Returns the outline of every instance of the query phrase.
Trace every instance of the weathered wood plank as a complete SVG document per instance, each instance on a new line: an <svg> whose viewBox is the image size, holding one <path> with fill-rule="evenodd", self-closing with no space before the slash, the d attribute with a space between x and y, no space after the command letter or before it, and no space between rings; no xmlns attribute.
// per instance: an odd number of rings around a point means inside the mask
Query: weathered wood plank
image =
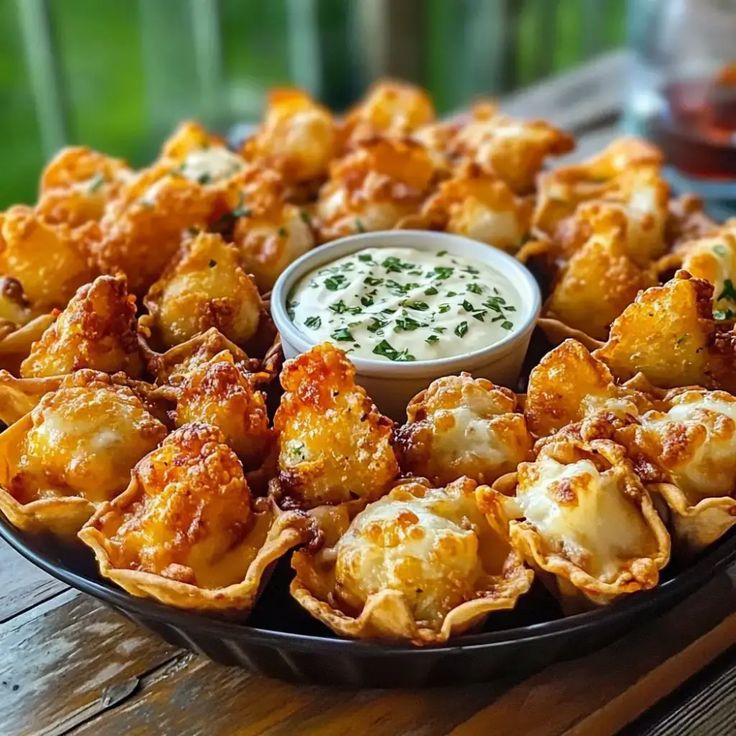
<svg viewBox="0 0 736 736"><path fill-rule="evenodd" d="M6 736L36 734L59 734L130 695L138 687L139 678L158 667L176 654L176 650L90 598L71 591L67 591L0 625L0 731ZM204 711L199 718L207 718Z"/></svg>
<svg viewBox="0 0 736 736"><path fill-rule="evenodd" d="M736 633L736 569L729 575L721 576L659 619L650 621L619 641L585 659L557 664L513 687L454 731L454 736L493 731L494 735L523 733L527 736L555 734L613 734L705 666L734 642Z"/></svg>
<svg viewBox="0 0 736 736"><path fill-rule="evenodd" d="M186 655L182 660L162 668L143 681L139 693L119 707L84 724L74 731L75 736L95 736L101 732L109 736L121 736L131 733L151 734L164 733L191 734L201 732L205 722L208 736L227 735L318 733L325 736L351 734L392 735L398 733L435 734L444 733L489 701L490 693L497 692L502 686L498 684L424 691L353 691L296 685L257 676Z"/></svg>
<svg viewBox="0 0 736 736"><path fill-rule="evenodd" d="M294 685L272 680L186 656L144 677L138 692L115 708L107 710L73 731L78 736L169 733L196 734L206 724L208 734L276 734L313 733L356 736L407 733L434 735L448 733L541 734L584 733L611 734L700 669L732 643L736 634L736 570L731 577L723 576L661 618L644 624L627 637L584 659L557 664L517 684L500 682L440 690L410 691L344 691Z"/></svg>
<svg viewBox="0 0 736 736"><path fill-rule="evenodd" d="M67 589L67 586L51 577L24 559L8 545L0 539L0 623Z"/></svg>

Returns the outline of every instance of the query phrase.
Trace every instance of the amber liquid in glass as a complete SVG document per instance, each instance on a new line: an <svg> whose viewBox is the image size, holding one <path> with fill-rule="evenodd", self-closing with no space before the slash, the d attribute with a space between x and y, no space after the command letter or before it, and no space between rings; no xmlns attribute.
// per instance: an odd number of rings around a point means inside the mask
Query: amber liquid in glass
<svg viewBox="0 0 736 736"><path fill-rule="evenodd" d="M716 79L678 81L663 89L664 104L661 110L647 121L647 134L663 151L666 161L688 176L707 179L736 180L736 71L731 67Z"/></svg>

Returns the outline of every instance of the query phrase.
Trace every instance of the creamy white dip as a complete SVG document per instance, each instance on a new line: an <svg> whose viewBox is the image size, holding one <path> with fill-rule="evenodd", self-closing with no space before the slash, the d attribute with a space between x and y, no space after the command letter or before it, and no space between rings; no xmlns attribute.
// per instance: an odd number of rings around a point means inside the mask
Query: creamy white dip
<svg viewBox="0 0 736 736"><path fill-rule="evenodd" d="M348 352L360 357L393 361L429 360L460 355L498 343L510 334L519 320L520 296L504 274L490 265L443 251L427 251L410 248L367 248L314 270L300 281L289 296L287 310L296 327L314 343L330 341Z"/></svg>

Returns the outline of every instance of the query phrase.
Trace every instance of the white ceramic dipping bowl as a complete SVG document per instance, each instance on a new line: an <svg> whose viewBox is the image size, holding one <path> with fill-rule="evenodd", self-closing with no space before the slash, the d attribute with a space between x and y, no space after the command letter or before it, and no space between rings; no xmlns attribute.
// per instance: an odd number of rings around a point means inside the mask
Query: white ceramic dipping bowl
<svg viewBox="0 0 736 736"><path fill-rule="evenodd" d="M407 362L392 362L355 356L349 356L356 369L358 382L363 385L380 410L392 418L404 421L406 406L411 398L437 378L466 371L477 377L484 377L500 385L515 388L541 305L541 297L538 285L528 269L511 256L499 249L465 237L438 232L413 230L394 230L356 234L313 249L292 263L278 278L271 296L272 317L281 336L285 358L290 359L314 346L314 341L297 328L288 316L286 306L289 295L305 275L340 258L365 248L406 247L436 252L444 249L452 254L488 264L505 275L520 297L519 319L505 338L487 347L445 358Z"/></svg>

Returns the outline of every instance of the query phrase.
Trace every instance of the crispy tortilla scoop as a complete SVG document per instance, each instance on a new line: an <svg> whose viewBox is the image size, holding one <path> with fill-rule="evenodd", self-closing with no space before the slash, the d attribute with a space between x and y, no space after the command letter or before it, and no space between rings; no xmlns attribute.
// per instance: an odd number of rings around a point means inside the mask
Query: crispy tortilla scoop
<svg viewBox="0 0 736 736"><path fill-rule="evenodd" d="M246 571L242 580L224 587L205 588L171 579L158 574L116 566L109 537L124 522L126 514L133 509L143 490L134 475L128 488L112 501L103 505L79 532L79 539L94 551L101 574L114 582L133 596L151 598L165 604L185 609L212 612L235 612L242 614L251 610L255 603L273 564L291 548L308 540L313 531L313 523L304 513L290 511L282 512L271 500L263 499L256 503L250 528L238 549L228 552L228 557L235 552L242 556Z"/></svg>
<svg viewBox="0 0 736 736"><path fill-rule="evenodd" d="M68 541L73 541L78 531L94 512L95 508L91 502L79 496L65 496L40 498L23 504L11 493L14 468L16 468L23 448L23 439L32 426L31 414L26 414L0 435L0 509L12 525L25 532L34 533L49 533Z"/></svg>
<svg viewBox="0 0 736 736"><path fill-rule="evenodd" d="M706 497L693 504L679 487L671 483L659 483L648 486L651 492L659 495L665 502L670 512L669 521L672 530L676 552L686 557L690 557L716 541L736 525L736 499L732 496Z"/></svg>
<svg viewBox="0 0 736 736"><path fill-rule="evenodd" d="M0 421L9 425L14 423L32 410L46 393L57 390L64 376L59 376L44 378L17 378L5 370L0 370Z"/></svg>
<svg viewBox="0 0 736 736"><path fill-rule="evenodd" d="M0 367L13 373L17 374L23 360L29 355L33 343L41 338L46 329L56 320L55 314L45 314L37 317L21 327L8 331L7 325L0 328Z"/></svg>
<svg viewBox="0 0 736 736"><path fill-rule="evenodd" d="M658 573L669 561L671 544L669 535L648 493L644 492L638 499L640 512L650 532L654 546L651 555L630 559L622 562L616 575L611 579L603 579L588 572L569 558L563 550L553 545L531 524L523 519L522 512L515 500L517 473L510 473L497 480L492 488L484 487L477 490L479 503L491 526L506 537L511 545L535 570L544 584L559 600L564 612L568 614L591 608L591 603L598 606L609 604L620 596L651 588L658 583Z"/></svg>
<svg viewBox="0 0 736 736"><path fill-rule="evenodd" d="M486 574L483 587L477 591L475 598L464 602L447 613L439 629L428 628L415 620L409 605L401 591L387 589L370 596L360 612L355 613L341 609L336 592L335 567L336 558L334 546L350 525L351 517L362 507L346 505L331 507L321 507L309 513L317 515L319 526L324 536L324 545L316 553L307 549L297 551L292 558L292 566L296 574L290 586L291 595L311 615L340 636L353 639L374 639L407 640L418 646L440 643L481 625L492 611L512 609L520 597L529 590L533 579L533 572L525 567L520 557L504 543L486 545L490 554L482 561ZM487 529L486 537L495 537L491 529Z"/></svg>

